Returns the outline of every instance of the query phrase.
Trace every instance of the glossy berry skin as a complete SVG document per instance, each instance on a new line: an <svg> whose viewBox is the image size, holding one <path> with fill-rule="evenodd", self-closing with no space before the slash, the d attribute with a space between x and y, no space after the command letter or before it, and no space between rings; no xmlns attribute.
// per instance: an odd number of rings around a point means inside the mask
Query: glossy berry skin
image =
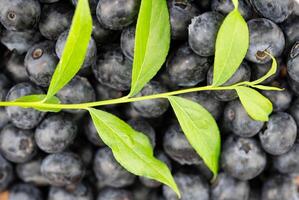
<svg viewBox="0 0 299 200"><path fill-rule="evenodd" d="M11 82L5 74L1 73L0 74L0 99L1 101L5 100L5 98L9 89L11 85Z"/></svg>
<svg viewBox="0 0 299 200"><path fill-rule="evenodd" d="M200 197L200 200L209 200L209 187L205 181L198 175L189 174L185 174L180 172L174 175L174 178L178 186L181 193L181 200L198 200L198 197ZM163 186L163 196L164 196L166 200L179 200L179 199L175 193L168 187L164 185Z"/></svg>
<svg viewBox="0 0 299 200"><path fill-rule="evenodd" d="M271 115L264 131L259 133L261 144L264 150L270 154L275 155L281 155L287 152L291 149L295 142L297 134L297 126L295 121L292 116L284 112L279 112Z"/></svg>
<svg viewBox="0 0 299 200"><path fill-rule="evenodd" d="M97 45L101 45L106 44L113 41L118 37L115 36L118 36L117 32L106 28L98 21L96 16L94 14L93 17L93 24L92 35Z"/></svg>
<svg viewBox="0 0 299 200"><path fill-rule="evenodd" d="M140 4L140 0L100 0L98 3L96 10L97 17L100 23L105 27L109 29L115 30L119 30L124 28L128 26L134 22L137 17L139 9Z"/></svg>
<svg viewBox="0 0 299 200"><path fill-rule="evenodd" d="M129 191L124 189L108 188L104 188L104 189L100 191L96 200L133 200L133 194Z"/></svg>
<svg viewBox="0 0 299 200"><path fill-rule="evenodd" d="M32 130L25 130L19 129L15 127L11 124L9 124L3 128L0 133L0 151L3 156L8 160L17 163L23 163L28 161L33 158L34 155L36 154L37 148L34 138L34 134Z"/></svg>
<svg viewBox="0 0 299 200"><path fill-rule="evenodd" d="M1 192L7 189L7 188L12 181L14 177L13 166L4 158L0 155L0 192Z"/></svg>
<svg viewBox="0 0 299 200"><path fill-rule="evenodd" d="M128 186L132 184L135 180L135 176L119 165L113 156L112 151L107 147L98 150L95 155L94 160L93 166L93 170L98 181L101 186L109 186L117 188Z"/></svg>
<svg viewBox="0 0 299 200"><path fill-rule="evenodd" d="M13 51L11 55L5 64L6 68L5 69L10 79L17 83L29 81L28 75L24 64L25 55L20 55L15 51Z"/></svg>
<svg viewBox="0 0 299 200"><path fill-rule="evenodd" d="M16 168L16 172L18 176L22 181L27 183L31 183L37 186L46 186L49 184L48 181L41 173L40 167L41 167L42 160L41 158L37 158L24 163L17 164Z"/></svg>
<svg viewBox="0 0 299 200"><path fill-rule="evenodd" d="M41 165L41 172L44 177L46 177L49 182L52 186L65 186L73 184L77 184L83 178L85 171L83 164L83 163L79 157L75 154L68 152L62 152L64 153L51 154L45 157Z"/></svg>
<svg viewBox="0 0 299 200"><path fill-rule="evenodd" d="M189 45L192 50L197 54L201 56L210 56L214 55L215 49L215 45L217 33L223 20L223 16L220 13L216 12L206 12L192 19L192 21L188 28L189 32Z"/></svg>
<svg viewBox="0 0 299 200"><path fill-rule="evenodd" d="M96 44L93 38L91 38L89 43L84 62L81 67L80 72L81 74L85 74L89 72L90 70L90 68L89 67L95 64L96 60L97 52ZM69 31L68 29L67 31L65 31L61 34L60 35L56 43L55 50L58 57L61 58L65 45L68 35Z"/></svg>
<svg viewBox="0 0 299 200"><path fill-rule="evenodd" d="M93 200L93 196L92 191L89 185L83 184L84 183L79 183L75 188L69 191L63 188L59 187L51 187L49 191L47 200Z"/></svg>
<svg viewBox="0 0 299 200"><path fill-rule="evenodd" d="M169 2L168 0L168 5L170 18L171 32L171 38L174 40L183 40L187 38L188 36L188 26L191 22L191 19L196 16L200 14L199 10L194 3L193 3L189 0L182 0L184 1L178 0L170 0Z"/></svg>
<svg viewBox="0 0 299 200"><path fill-rule="evenodd" d="M41 86L42 87L48 87L50 83L51 79L59 60L58 59L54 51L54 43L50 41L44 41L44 42L36 44L29 49L26 55L24 63L30 80L37 85Z"/></svg>
<svg viewBox="0 0 299 200"><path fill-rule="evenodd" d="M250 188L249 183L246 181L241 181L234 178L230 176L225 173L219 173L216 180L212 185L211 190L211 200L247 200L249 196Z"/></svg>
<svg viewBox="0 0 299 200"><path fill-rule="evenodd" d="M17 127L23 129L31 129L37 126L43 118L45 114L46 113L42 112L29 108L13 107L7 107L5 108L10 121ZM24 82L18 84L11 88L6 97L6 101L12 101L23 96L37 94L43 94L44 92L38 87L28 82Z"/></svg>
<svg viewBox="0 0 299 200"><path fill-rule="evenodd" d="M207 73L212 64L210 59L206 57L202 57L195 54L187 44L180 46L168 59L167 62L166 67L169 77L172 82L178 86L189 87L197 85L199 83L203 82L206 78Z"/></svg>
<svg viewBox="0 0 299 200"><path fill-rule="evenodd" d="M263 185L261 199L264 200L280 200L285 199L292 200L296 200L298 199L297 186L295 182L290 177L277 175L278 176L271 177L266 180Z"/></svg>
<svg viewBox="0 0 299 200"><path fill-rule="evenodd" d="M294 95L299 96L299 82L295 81L289 76L287 77L288 83Z"/></svg>
<svg viewBox="0 0 299 200"><path fill-rule="evenodd" d="M88 80L88 79L79 76L75 76L66 86L57 93L57 97L60 99L61 103L71 104L75 104L95 101L95 92ZM81 111L79 110L67 110L67 112L73 113L77 113Z"/></svg>
<svg viewBox="0 0 299 200"><path fill-rule="evenodd" d="M280 23L287 19L290 14L292 13L294 5L294 2L291 0L286 0L282 1L278 0L250 0L251 3L253 7L258 13L264 17L269 19L275 22L276 23Z"/></svg>
<svg viewBox="0 0 299 200"><path fill-rule="evenodd" d="M19 32L13 31L5 30L2 32L1 43L4 44L10 51L14 50L18 53L20 54L24 53L28 51L30 47L42 39L42 38L41 34L37 31L28 30L28 31Z"/></svg>
<svg viewBox="0 0 299 200"><path fill-rule="evenodd" d="M105 146L105 145L99 135L93 123L92 119L88 116L89 117L86 117L84 124L84 132L89 142L98 147L102 147Z"/></svg>
<svg viewBox="0 0 299 200"><path fill-rule="evenodd" d="M40 4L38 0L25 0L27 1L19 0L1 0L0 5L1 8L0 13L0 21L5 28L12 31L22 31L31 29L35 28L39 20L41 12L41 8Z"/></svg>
<svg viewBox="0 0 299 200"><path fill-rule="evenodd" d="M289 53L289 49L294 45L296 41L299 41L299 34L297 30L299 29L299 22L298 17L296 14L292 14L294 15L289 16L280 26L282 29L285 35L286 43L286 49L287 53ZM297 5L299 5L298 2ZM298 8L297 10L299 10Z"/></svg>
<svg viewBox="0 0 299 200"><path fill-rule="evenodd" d="M296 122L298 128L299 124L299 100L297 97L292 103L290 108L289 111L290 114L294 119Z"/></svg>
<svg viewBox="0 0 299 200"><path fill-rule="evenodd" d="M163 147L166 154L173 160L182 165L190 165L194 164L196 165L201 163L201 159L200 158L196 152L192 147L188 141L186 137L180 127L179 124L176 123L169 126L164 135L163 142Z"/></svg>
<svg viewBox="0 0 299 200"><path fill-rule="evenodd" d="M8 200L43 200L42 194L40 190L36 187L34 185L28 184L24 184L20 183L22 184L17 184L15 185L10 189L9 196Z"/></svg>
<svg viewBox="0 0 299 200"><path fill-rule="evenodd" d="M299 161L298 157L299 149L299 144L296 142L290 150L284 154L283 154L279 156L274 156L273 159L273 164L276 169L281 173L288 174L294 173L298 173L299 171Z"/></svg>
<svg viewBox="0 0 299 200"><path fill-rule="evenodd" d="M221 157L221 165L223 169L227 174L240 180L249 180L254 178L260 174L264 169L266 165L266 156L259 144L255 139L249 138L241 138L232 136L225 140L223 147Z"/></svg>
<svg viewBox="0 0 299 200"><path fill-rule="evenodd" d="M263 127L265 123L261 121L257 121L253 119L249 116L239 100L235 100L228 103L224 109L223 124L227 130L228 131L232 132L237 135L243 137L252 137L258 133Z"/></svg>
<svg viewBox="0 0 299 200"><path fill-rule="evenodd" d="M237 70L232 76L229 80L224 83L223 86L228 86L241 82L245 81L249 81L251 76L251 71L250 67L247 62L243 61L239 68ZM215 91L213 92L212 92L217 100L222 101L231 101L237 98L238 96L236 92L234 91ZM207 81L208 85L211 85L213 81L213 67L211 67L208 72L207 77Z"/></svg>
<svg viewBox="0 0 299 200"><path fill-rule="evenodd" d="M299 83L299 41L297 42L296 42L292 48L288 58L287 66L288 76L294 81L298 83Z"/></svg>
<svg viewBox="0 0 299 200"><path fill-rule="evenodd" d="M39 24L39 30L42 35L46 38L50 40L57 40L60 34L66 30L70 27L73 14L73 10L71 6L63 1L56 2L58 3L45 4L42 10L42 13L41 18Z"/></svg>
<svg viewBox="0 0 299 200"><path fill-rule="evenodd" d="M234 6L232 0L223 1L221 0L212 0L211 3L211 7L213 11L216 11L221 13L225 15L232 11L234 8ZM253 17L253 11L250 4L249 4L247 0L241 0L239 1L239 5L238 7L241 14L245 19L249 19Z"/></svg>
<svg viewBox="0 0 299 200"><path fill-rule="evenodd" d="M155 147L156 143L156 135L155 131L151 125L145 120L141 118L137 119L137 118L135 119L131 119L127 122L133 129L146 135L149 139L153 148Z"/></svg>
<svg viewBox="0 0 299 200"><path fill-rule="evenodd" d="M134 102L131 104L134 110L141 116L147 118L156 118L164 114L167 110L169 106L169 102L165 99L156 99L154 100L149 100ZM148 95L162 93L167 91L165 87L158 82L156 81L152 81L148 83L144 86L144 88L135 96L146 96Z"/></svg>
<svg viewBox="0 0 299 200"><path fill-rule="evenodd" d="M93 73L95 77L100 83L113 89L121 91L125 91L130 89L132 69L132 62L125 58L125 57L122 53L120 48L118 46L110 45L109 46L105 46L103 49L99 50L98 59L96 65L92 67Z"/></svg>
<svg viewBox="0 0 299 200"><path fill-rule="evenodd" d="M78 128L75 121L72 118L72 117L66 114L59 114L55 115L51 115L45 118L38 126L35 131L35 139L37 144L40 149L48 153L56 153L61 152L67 148L73 141L75 137L77 134Z"/></svg>
<svg viewBox="0 0 299 200"><path fill-rule="evenodd" d="M246 59L250 61L255 63L259 63L263 64L268 62L272 59L263 51L268 51L271 55L275 57L279 57L282 53L285 46L285 40L284 35L282 31L276 24L269 20L264 18L257 18L248 21L249 33L249 42L250 40L249 48L246 55Z"/></svg>
<svg viewBox="0 0 299 200"><path fill-rule="evenodd" d="M136 27L134 26L129 26L122 31L121 35L121 39L120 46L121 44L121 49L123 53L126 57L128 59L131 61L133 61L134 53L135 39L135 35Z"/></svg>

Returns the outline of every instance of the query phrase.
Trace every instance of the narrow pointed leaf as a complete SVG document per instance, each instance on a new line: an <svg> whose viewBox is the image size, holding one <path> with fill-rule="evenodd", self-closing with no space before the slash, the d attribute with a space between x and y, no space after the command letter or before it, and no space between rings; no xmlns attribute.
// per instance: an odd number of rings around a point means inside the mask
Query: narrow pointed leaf
<svg viewBox="0 0 299 200"><path fill-rule="evenodd" d="M232 12L229 13L223 22L217 35L216 44L215 59L214 64L213 85L221 85L225 83L235 72L238 68L242 62L246 54L249 44L249 30L246 22L241 15L236 7ZM235 4L238 1L234 1Z"/></svg>
<svg viewBox="0 0 299 200"><path fill-rule="evenodd" d="M172 96L168 98L177 117L181 127L189 142L216 177L218 170L218 163L220 152L220 135L218 127L216 122L210 113L204 108L201 105L189 100L179 97Z"/></svg>
<svg viewBox="0 0 299 200"><path fill-rule="evenodd" d="M257 89L263 90L278 91L282 91L285 89L271 86L257 85L256 85L251 86Z"/></svg>
<svg viewBox="0 0 299 200"><path fill-rule="evenodd" d="M272 112L273 108L272 104L269 99L268 99L264 96L255 90L251 88L243 86L239 86L235 88L237 92L241 102L243 106L247 112L249 116L255 120L264 121L268 121L269 116Z"/></svg>
<svg viewBox="0 0 299 200"><path fill-rule="evenodd" d="M84 61L85 56L91 36L92 28L92 20L90 12L88 0L79 0L76 8L72 23L62 56L53 75L48 91L47 98L49 98L53 96L69 82L76 74L79 70Z"/></svg>
<svg viewBox="0 0 299 200"><path fill-rule="evenodd" d="M19 98L14 101L19 102L33 102L34 108L34 109L45 112L57 112L61 111L61 109L55 108L47 108L43 107L41 102L45 99L46 95L27 95L29 96L24 96ZM55 104L60 104L60 100L56 97L54 96L50 98L46 101L42 103ZM41 104L34 104L34 102L37 102Z"/></svg>
<svg viewBox="0 0 299 200"><path fill-rule="evenodd" d="M170 187L180 196L178 188L173 178L169 169L166 164L159 160L154 157L152 148L149 139L143 134L134 130L133 128L123 121L117 117L109 113L91 108L90 107L89 112L92 118L94 124L101 138L105 144L111 148L114 156L117 161L126 169L132 173L136 175L142 176L162 182Z"/></svg>
<svg viewBox="0 0 299 200"><path fill-rule="evenodd" d="M147 0L145 1L141 1L141 5L138 18L136 29L134 57L132 76L131 90L129 95L133 96L139 92L148 81L150 81L159 70L165 61L167 54L169 50L170 42L170 26L168 9L166 0Z"/></svg>

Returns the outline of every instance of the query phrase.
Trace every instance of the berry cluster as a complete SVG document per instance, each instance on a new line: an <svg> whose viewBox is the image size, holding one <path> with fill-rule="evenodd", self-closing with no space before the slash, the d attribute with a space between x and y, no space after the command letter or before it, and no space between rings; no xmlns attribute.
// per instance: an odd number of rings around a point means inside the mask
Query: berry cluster
<svg viewBox="0 0 299 200"><path fill-rule="evenodd" d="M278 58L279 68L276 74L265 80L262 84L284 88L284 91L262 91L263 95L271 100L274 110L268 122L256 121L250 117L242 106L235 91L210 91L190 93L181 95L200 104L208 110L217 121L223 141L220 164L220 172L216 179L212 181L212 173L191 146L170 109L169 102L165 99L144 100L127 104L105 106L104 109L124 119L136 130L146 134L155 150L156 157L163 161L172 169L175 180L182 194L182 200L298 200L299 146L297 131L299 124L299 46L299 4L294 0L239 0L239 11L249 24L250 42L246 58L235 73L224 85L228 86L243 81L255 80L265 75L271 66L270 58L265 51ZM47 113L32 109L13 106L0 109L0 197L7 195L10 200L178 200L177 195L168 187L156 181L142 177L136 177L118 164L111 151L100 138L89 115L83 110L65 110L59 113ZM69 32L77 0L0 0L0 101L12 101L23 96L34 94L45 94L57 65L61 57ZM89 0L91 11L93 15L93 30L83 65L78 73L57 95L62 104L76 104L123 97L128 94L131 85L132 67L134 52L136 22L141 0ZM165 64L156 76L138 93L137 97L161 93L178 89L213 84L213 56L215 52L216 36L225 16L234 8L232 0L167 0L171 29L171 49Z"/></svg>

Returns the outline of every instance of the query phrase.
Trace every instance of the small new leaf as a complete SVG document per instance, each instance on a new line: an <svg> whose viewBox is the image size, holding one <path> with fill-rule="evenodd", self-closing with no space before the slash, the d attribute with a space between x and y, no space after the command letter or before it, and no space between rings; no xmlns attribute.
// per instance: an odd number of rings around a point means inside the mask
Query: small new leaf
<svg viewBox="0 0 299 200"><path fill-rule="evenodd" d="M221 26L217 35L216 44L215 56L213 78L213 85L218 86L224 84L235 72L238 68L242 62L246 54L249 44L249 30L246 22L241 15L238 10L239 9L235 9L229 13L223 22Z"/></svg>
<svg viewBox="0 0 299 200"><path fill-rule="evenodd" d="M271 86L257 85L252 85L254 86L250 86L255 88L258 89L262 90L275 91L282 91L285 89Z"/></svg>
<svg viewBox="0 0 299 200"><path fill-rule="evenodd" d="M134 58L132 76L131 90L129 96L133 96L139 92L143 88L145 84L153 78L153 77L159 70L163 64L167 56L169 50L170 42L170 30L169 15L166 0L148 0L144 1L141 1L141 5L138 18L136 29L135 43Z"/></svg>
<svg viewBox="0 0 299 200"><path fill-rule="evenodd" d="M56 97L54 96L48 99L45 102L43 101L46 97L46 95L27 95L29 96L24 96L19 98L14 101L17 102L32 102L32 108L33 108L40 111L47 112L57 112L61 111L61 109L55 108L47 108L43 107L43 103L54 104L60 104L60 100Z"/></svg>
<svg viewBox="0 0 299 200"><path fill-rule="evenodd" d="M117 161L126 169L130 172L136 175L142 176L162 182L170 187L180 196L178 188L173 178L169 169L166 164L159 160L154 157L152 148L148 138L143 134L134 130L133 128L123 121L117 117L109 113L91 108L88 109L99 135L105 144L111 148L114 156Z"/></svg>
<svg viewBox="0 0 299 200"><path fill-rule="evenodd" d="M221 143L219 130L216 122L210 113L204 108L201 105L189 100L179 97L172 96L168 98L177 117L181 127L189 142L206 164L213 173L215 177L218 171L218 162L220 153L220 149Z"/></svg>
<svg viewBox="0 0 299 200"><path fill-rule="evenodd" d="M76 74L80 69L84 61L89 42L91 37L92 27L92 20L90 12L89 4L89 0L79 0L76 8L72 23L62 56L53 75L47 94L47 99L53 96L69 82Z"/></svg>
<svg viewBox="0 0 299 200"><path fill-rule="evenodd" d="M272 104L269 99L268 99L264 96L255 90L251 88L243 86L237 86L236 89L237 92L241 102L243 106L247 112L249 116L255 120L262 121L268 121L269 117L269 116L272 112L273 108Z"/></svg>

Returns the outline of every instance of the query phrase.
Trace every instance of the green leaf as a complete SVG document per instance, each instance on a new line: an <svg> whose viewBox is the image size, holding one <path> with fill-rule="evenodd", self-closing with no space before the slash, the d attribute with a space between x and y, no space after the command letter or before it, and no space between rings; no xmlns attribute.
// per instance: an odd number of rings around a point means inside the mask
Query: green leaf
<svg viewBox="0 0 299 200"><path fill-rule="evenodd" d="M239 96L241 102L243 106L247 112L249 116L255 120L262 121L268 121L268 117L272 112L273 108L272 104L269 99L268 99L264 96L255 90L251 88L243 86L238 86L237 85L236 90Z"/></svg>
<svg viewBox="0 0 299 200"><path fill-rule="evenodd" d="M179 97L172 96L168 98L177 117L181 127L191 145L196 151L206 164L213 173L215 178L218 171L218 162L220 153L220 149L221 143L219 130L216 122L210 113L204 108L201 105L189 100Z"/></svg>
<svg viewBox="0 0 299 200"><path fill-rule="evenodd" d="M257 85L252 85L254 86L250 86L255 88L258 89L262 90L277 91L282 91L285 89L271 86Z"/></svg>
<svg viewBox="0 0 299 200"><path fill-rule="evenodd" d="M72 23L62 56L53 75L48 91L47 95L47 99L53 96L69 82L76 74L79 70L84 61L88 46L91 37L92 27L92 20L90 12L88 0L79 0L76 8Z"/></svg>
<svg viewBox="0 0 299 200"><path fill-rule="evenodd" d="M29 96L24 96L19 98L14 101L17 102L32 102L32 107L37 110L45 112L57 112L61 111L61 109L55 108L46 108L42 106L43 103L56 104L60 104L60 100L56 97L54 96L48 99L44 103L43 101L46 97L46 95L27 95Z"/></svg>
<svg viewBox="0 0 299 200"><path fill-rule="evenodd" d="M137 175L142 176L162 182L170 187L180 196L178 188L173 178L169 169L166 164L159 160L154 157L152 148L149 139L145 135L141 133L136 131L126 123L112 114L102 111L91 108L88 109L91 116L94 124L101 138L105 144L111 148L114 156L117 161L126 169L132 173Z"/></svg>
<svg viewBox="0 0 299 200"><path fill-rule="evenodd" d="M164 63L168 53L170 44L170 30L169 15L166 0L148 0L144 1L141 1L141 5L138 18L136 29L134 57L132 76L131 90L129 96L133 96L139 92L148 81L150 81L159 70Z"/></svg>
<svg viewBox="0 0 299 200"><path fill-rule="evenodd" d="M229 13L223 22L217 35L216 43L215 60L214 64L213 85L221 85L225 83L235 72L238 68L242 62L247 52L249 45L249 30L246 22L243 18L236 7L232 12ZM238 1L234 1L235 4Z"/></svg>

